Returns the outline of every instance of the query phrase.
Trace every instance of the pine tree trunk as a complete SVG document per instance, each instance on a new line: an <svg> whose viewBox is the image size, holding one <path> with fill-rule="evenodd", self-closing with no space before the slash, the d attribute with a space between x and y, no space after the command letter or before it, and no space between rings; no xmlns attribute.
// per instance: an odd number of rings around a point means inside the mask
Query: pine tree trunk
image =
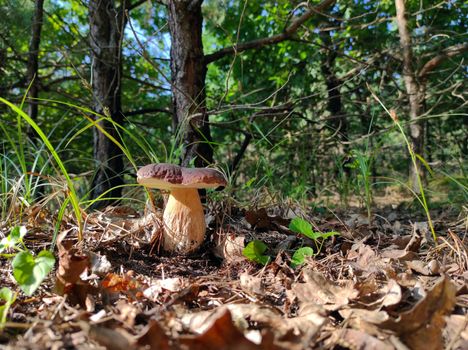
<svg viewBox="0 0 468 350"><path fill-rule="evenodd" d="M183 146L182 163L185 166L194 161L195 166L202 167L212 163L213 157L213 150L210 144L211 137L206 110L206 96L205 87L206 69L202 41L202 25L203 19L201 9L202 0L170 0L168 4L169 20L169 26L171 38L171 73L173 104L173 124L179 144Z"/></svg>
<svg viewBox="0 0 468 350"><path fill-rule="evenodd" d="M43 20L43 12L44 0L36 0L31 29L31 39L29 45L29 49L27 65L27 74L28 84L31 84L28 93L29 101L28 110L28 114L33 120L37 120L38 110L38 105L35 99L38 98L39 88L38 74L39 62L39 49L40 45Z"/></svg>
<svg viewBox="0 0 468 350"><path fill-rule="evenodd" d="M122 10L118 12L114 0L89 0L89 9L90 41L92 60L92 89L95 102L93 108L95 112L109 117L118 124L122 124L123 120L121 102L121 77L122 73L121 46L125 24L125 16ZM94 131L94 158L97 168L92 183L92 192L91 197L94 199L107 192L104 197L121 198L121 188L115 187L123 184L123 156L121 150L103 133L96 127ZM120 141L120 137L115 128L109 120L101 120L97 124L114 138ZM114 200L96 202L98 206L105 206ZM121 4L121 9L125 8L125 4ZM100 117L94 117L95 121Z"/></svg>
<svg viewBox="0 0 468 350"><path fill-rule="evenodd" d="M414 152L424 158L424 121L421 120L420 117L424 110L423 106L425 98L425 93L424 84L419 84L416 70L413 66L413 58L411 37L409 31L406 17L405 0L395 0L397 18L397 22L400 38L400 44L402 49L403 59L403 75L405 86L409 101L410 109L410 134L411 144ZM424 179L425 173L418 160L415 167L411 162L410 169L410 180L412 189L417 193L420 192L419 187L418 176Z"/></svg>
<svg viewBox="0 0 468 350"><path fill-rule="evenodd" d="M344 172L349 179L350 175L350 167L346 166L349 162L350 158L349 155L348 144L342 141L348 141L348 121L342 107L343 109L341 90L342 81L336 75L334 66L337 55L337 49L331 49L335 46L329 31L321 31L320 36L326 46L330 48L323 56L322 60L321 69L327 88L327 108L330 114L331 119L330 123L336 135L339 156L342 158L341 163ZM339 22L330 23L330 26L334 25L339 27Z"/></svg>

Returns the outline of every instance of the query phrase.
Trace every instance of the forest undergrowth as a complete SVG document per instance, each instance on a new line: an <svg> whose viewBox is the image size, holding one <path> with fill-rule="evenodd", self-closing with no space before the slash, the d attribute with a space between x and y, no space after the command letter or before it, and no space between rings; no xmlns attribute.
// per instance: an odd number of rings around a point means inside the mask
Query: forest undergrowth
<svg viewBox="0 0 468 350"><path fill-rule="evenodd" d="M153 193L153 205L145 204L145 195L141 188L127 187L128 199L118 206L109 206L99 211L81 210L81 224L67 205L66 179L47 177L48 183L38 182L42 186L58 189L50 192L32 187L28 202L24 196L26 177L20 177L2 197L1 243L2 263L1 275L0 340L3 349L63 348L92 349L341 349L464 349L468 343L466 310L468 306L468 260L467 249L468 207L461 205L440 204L429 211L437 237L435 242L424 211L412 194L400 186L394 185L373 193L371 205L367 207L364 196L349 195L346 207L339 193L329 193L310 201L287 199L267 188L253 188L244 199L234 199L232 190L210 193L205 212L210 235L198 252L187 257L171 256L159 250L163 196Z"/></svg>

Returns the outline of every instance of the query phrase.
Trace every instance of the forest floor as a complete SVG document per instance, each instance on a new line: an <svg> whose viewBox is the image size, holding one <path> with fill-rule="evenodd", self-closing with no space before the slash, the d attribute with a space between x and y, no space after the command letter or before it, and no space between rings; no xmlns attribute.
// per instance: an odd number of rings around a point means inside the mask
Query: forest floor
<svg viewBox="0 0 468 350"><path fill-rule="evenodd" d="M351 209L312 214L284 203L269 208L248 211L212 205L207 218L212 239L198 253L189 257L173 257L157 253L157 245L145 243L158 233L159 214L143 215L127 207L113 207L87 215L82 243L77 244L77 228L72 219L63 224L57 243L57 261L54 269L31 298L19 293L8 314L4 329L0 333L0 348L13 349L210 349L290 349L468 349L468 298L467 211L433 210L432 216L439 243L434 245L425 215L413 215L404 207L374 209L371 223L361 209ZM290 220L297 216L306 216L318 232L338 231L340 235L325 240L321 252L295 269L290 266L291 255L296 248L313 243L288 228ZM30 207L19 224L27 226L26 245L35 251L49 247L56 217L39 207ZM266 266L247 260L242 254L243 247L251 240L260 240L266 243L271 260ZM8 261L2 258L0 272L1 285L18 291Z"/></svg>

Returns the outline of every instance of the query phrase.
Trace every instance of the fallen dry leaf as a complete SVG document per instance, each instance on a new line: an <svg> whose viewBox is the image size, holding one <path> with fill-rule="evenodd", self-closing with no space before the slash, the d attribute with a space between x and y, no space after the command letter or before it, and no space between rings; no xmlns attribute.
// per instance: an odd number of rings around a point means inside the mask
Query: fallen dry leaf
<svg viewBox="0 0 468 350"><path fill-rule="evenodd" d="M446 349L468 349L468 315L450 315L447 319L447 326L444 331L446 340Z"/></svg>
<svg viewBox="0 0 468 350"><path fill-rule="evenodd" d="M272 216L268 215L266 208L261 208L257 210L249 210L245 212L245 218L248 223L254 228L259 230L272 229L276 229L279 225L287 227L290 223L290 219L285 219L279 216Z"/></svg>
<svg viewBox="0 0 468 350"><path fill-rule="evenodd" d="M352 349L373 350L395 350L394 346L385 341L379 340L379 339L359 330L349 329L345 329L336 332L332 338L332 342L334 342L346 348Z"/></svg>
<svg viewBox="0 0 468 350"><path fill-rule="evenodd" d="M427 276L431 276L440 274L440 265L437 260L432 260L428 263L426 263L420 260L411 260L413 261L408 261L406 262L406 266L415 272L419 273L419 274Z"/></svg>
<svg viewBox="0 0 468 350"><path fill-rule="evenodd" d="M151 349L164 350L177 349L174 344L170 345L170 341L164 330L158 322L152 319L149 324L145 328L142 333L138 338L137 343L139 346L148 347Z"/></svg>
<svg viewBox="0 0 468 350"><path fill-rule="evenodd" d="M228 308L220 308L216 313L213 322L210 324L205 332L199 335L191 336L181 336L179 340L184 349L197 350L217 350L221 349L230 350L257 350L274 349L274 347L270 344L262 346L262 344L256 344L246 338L242 332L234 325L231 313Z"/></svg>
<svg viewBox="0 0 468 350"><path fill-rule="evenodd" d="M129 300L133 300L141 298L146 285L134 277L133 271L129 270L126 274L120 275L112 273L107 274L103 281L101 283L101 287L104 292L110 297L118 295L119 293L123 293L127 296Z"/></svg>
<svg viewBox="0 0 468 350"><path fill-rule="evenodd" d="M445 316L453 309L455 302L456 286L445 276L438 280L434 286L428 291L426 296L416 303L410 310L400 313L397 318L390 319L382 324L382 327L390 329L398 333L403 341L407 345L412 349L434 350L443 348L442 337L442 330L445 324Z"/></svg>
<svg viewBox="0 0 468 350"><path fill-rule="evenodd" d="M290 291L289 291L290 296L297 297L301 309L310 303L321 305L328 310L337 310L349 303L349 300L356 298L358 296L358 292L351 281L347 281L344 286L339 286L330 281L319 272L308 269L303 269L305 283L294 283Z"/></svg>
<svg viewBox="0 0 468 350"><path fill-rule="evenodd" d="M58 295L67 295L72 303L81 305L91 311L94 308L88 306L87 299L88 294L94 294L97 290L87 282L82 280L80 276L89 266L89 257L79 249L75 247L76 239L65 239L70 231L70 229L61 233L57 240L57 244L59 255L58 267L56 273L56 279L54 289Z"/></svg>
<svg viewBox="0 0 468 350"><path fill-rule="evenodd" d="M123 329L112 329L101 326L94 325L90 325L86 328L89 328L88 333L90 338L94 340L101 345L108 349L117 350L124 350L135 349L136 342L134 338L127 332Z"/></svg>
<svg viewBox="0 0 468 350"><path fill-rule="evenodd" d="M251 275L251 274L247 272L244 272L240 274L239 278L241 287L244 291L256 294L263 294L264 290L262 286L262 278L258 276Z"/></svg>
<svg viewBox="0 0 468 350"><path fill-rule="evenodd" d="M227 233L222 232L218 232L215 236L215 247L213 248L213 252L216 257L223 259L225 263L232 263L246 260L242 253L245 246L245 236L227 232Z"/></svg>

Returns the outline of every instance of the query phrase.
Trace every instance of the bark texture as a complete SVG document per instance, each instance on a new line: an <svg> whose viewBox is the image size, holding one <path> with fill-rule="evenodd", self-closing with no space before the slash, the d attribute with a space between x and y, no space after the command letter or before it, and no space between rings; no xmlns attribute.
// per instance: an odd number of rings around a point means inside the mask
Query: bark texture
<svg viewBox="0 0 468 350"><path fill-rule="evenodd" d="M327 92L328 96L327 101L327 108L330 113L331 120L331 124L337 134L340 141L347 140L348 136L348 125L346 117L342 109L342 103L341 88L342 82L335 73L335 69L334 67L337 56L337 48L331 50L327 50L323 57L322 61L321 70L324 77L327 88ZM334 45L329 31L321 31L320 35L324 43L328 47L333 47ZM330 24L331 25L339 26L338 22Z"/></svg>
<svg viewBox="0 0 468 350"><path fill-rule="evenodd" d="M403 75L405 86L409 101L410 113L410 138L414 152L424 158L424 122L420 117L424 111L425 89L425 84L419 84L417 77L417 71L414 65L413 57L411 36L410 35L406 15L405 0L395 0L397 19L397 23L400 39L400 45L402 50L403 62ZM410 180L412 189L419 194L418 175L424 178L425 172L418 161L416 167L411 162L410 171Z"/></svg>
<svg viewBox="0 0 468 350"><path fill-rule="evenodd" d="M39 90L39 80L38 76L39 60L39 52L43 20L43 12L44 0L36 0L31 29L31 39L29 45L29 49L27 65L27 76L28 84L31 84L28 94L29 99L28 114L33 120L37 120L38 110L38 104L34 99L38 98Z"/></svg>
<svg viewBox="0 0 468 350"><path fill-rule="evenodd" d="M205 89L206 67L204 56L202 40L202 25L203 19L201 9L202 0L170 0L168 4L169 26L171 37L171 74L173 101L173 126L183 147L182 165L187 167L193 159L196 167L203 167L213 162L213 150L211 146L211 137L206 110L206 94Z"/></svg>
<svg viewBox="0 0 468 350"><path fill-rule="evenodd" d="M125 0L117 10L114 0L89 0L89 9L90 41L92 60L92 88L94 100L94 112L110 117L114 122L122 124L123 120L121 101L122 51L121 47L124 28L126 23L123 9L125 9ZM92 182L91 198L96 198L109 190L105 197L117 198L121 196L121 188L115 187L123 184L123 156L121 150L102 132L98 128L94 128L94 157L96 164L96 172ZM100 127L120 142L120 138L110 120L102 120L98 122ZM110 201L99 201L96 206L106 206ZM98 116L93 118L97 120Z"/></svg>
<svg viewBox="0 0 468 350"><path fill-rule="evenodd" d="M337 0L324 0L320 3L307 9L305 13L292 19L284 31L275 35L254 40L227 47L208 55L204 55L202 40L202 30L203 18L201 8L203 0L167 0L169 27L171 38L171 76L173 100L173 125L177 132L179 143L183 146L182 165L187 166L194 160L195 167L203 167L213 162L213 150L211 146L211 136L206 108L206 98L205 83L207 64L211 63L230 55L253 49L257 49L291 39L300 27L312 16L320 13L333 4Z"/></svg>

